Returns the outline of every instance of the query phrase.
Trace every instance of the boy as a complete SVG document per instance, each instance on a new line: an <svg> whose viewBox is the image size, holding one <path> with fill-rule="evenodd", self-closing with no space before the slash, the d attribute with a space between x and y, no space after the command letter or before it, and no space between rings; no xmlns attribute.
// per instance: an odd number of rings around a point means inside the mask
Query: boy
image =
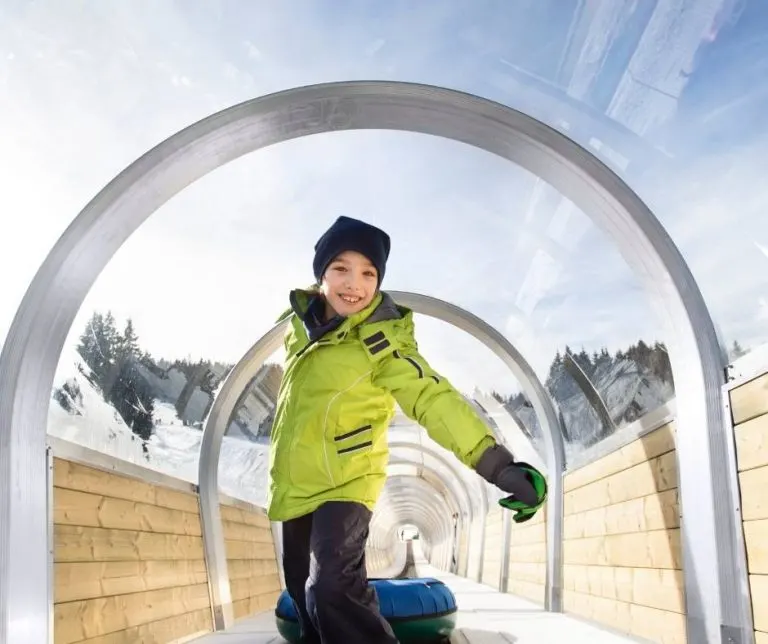
<svg viewBox="0 0 768 644"><path fill-rule="evenodd" d="M397 401L404 413L424 426L433 440L452 451L465 465L527 506L535 507L541 501L527 476L504 446L497 445L490 430L458 392L418 354L411 311L395 304L381 288L391 244L387 233L359 220L341 216L316 243L313 267L317 286L290 292L291 308L281 318L291 317L285 337L286 361L272 431L268 517L283 522L283 561L287 590L296 604L304 642L316 644L393 644L397 641L387 621L380 615L375 593L368 587L364 555L372 511L385 482L388 457L387 430Z"/></svg>

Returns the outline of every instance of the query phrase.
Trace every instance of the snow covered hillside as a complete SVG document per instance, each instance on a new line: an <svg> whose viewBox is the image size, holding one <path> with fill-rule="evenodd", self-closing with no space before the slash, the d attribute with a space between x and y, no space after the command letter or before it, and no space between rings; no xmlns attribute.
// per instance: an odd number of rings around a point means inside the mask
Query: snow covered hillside
<svg viewBox="0 0 768 644"><path fill-rule="evenodd" d="M126 424L112 405L106 402L101 393L89 380L91 371L74 348L67 348L60 359L48 416L48 433L71 442L135 463L196 484L198 479L197 472L202 436L202 431L184 425L177 415L173 404L156 399L154 412L155 426L153 434L146 444ZM223 439L221 461L219 469L219 484L222 492L263 506L265 502L268 460L268 445L228 436Z"/></svg>
<svg viewBox="0 0 768 644"><path fill-rule="evenodd" d="M674 398L673 384L637 361L624 356L624 358L602 360L590 370L589 379L597 390L607 409L612 425L605 425L569 371L562 364L553 368L547 387L560 409L566 430L565 442L567 463L574 456L611 435L622 427L657 409ZM506 406L530 432L540 454L544 453L540 427L530 404L517 402Z"/></svg>

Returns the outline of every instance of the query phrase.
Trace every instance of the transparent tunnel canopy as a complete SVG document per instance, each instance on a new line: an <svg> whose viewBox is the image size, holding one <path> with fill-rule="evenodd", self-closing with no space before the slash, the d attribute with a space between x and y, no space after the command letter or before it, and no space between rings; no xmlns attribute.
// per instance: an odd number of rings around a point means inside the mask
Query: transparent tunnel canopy
<svg viewBox="0 0 768 644"><path fill-rule="evenodd" d="M717 323L729 358L764 352L768 338L768 195L762 175L768 144L767 41L768 7L757 0L671 0L667 2L530 0L514 3L419 3L419 7L338 7L328 0L304 7L188 4L156 8L151 22L134 2L84 3L75 15L53 1L3 7L0 22L0 81L5 99L0 110L0 169L10 180L0 195L0 212L14 214L2 221L0 330L8 327L25 289L51 245L85 203L126 166L172 133L220 109L274 91L331 80L385 79L428 83L471 92L523 111L568 135L614 169L651 207L685 256ZM90 290L62 354L50 401L48 433L194 481L202 422L224 374L287 306L287 291L311 283L312 244L337 214L358 216L386 228L394 242L384 287L427 293L464 307L500 330L532 364L561 412L569 465L633 421L672 400L675 394L662 328L643 286L592 220L544 182L501 159L455 142L400 132L367 131L324 134L290 141L231 162L173 197L122 247ZM477 342L441 323L418 316L419 341L436 366L463 389L490 388L536 446L540 430L525 394ZM260 453L270 412L257 387L241 405L228 432Z"/></svg>

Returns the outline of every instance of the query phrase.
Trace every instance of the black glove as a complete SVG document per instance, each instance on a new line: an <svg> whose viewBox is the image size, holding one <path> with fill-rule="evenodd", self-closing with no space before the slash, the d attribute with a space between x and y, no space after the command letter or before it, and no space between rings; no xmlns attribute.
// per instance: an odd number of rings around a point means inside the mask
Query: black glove
<svg viewBox="0 0 768 644"><path fill-rule="evenodd" d="M528 506L537 506L539 502L538 494L528 472L516 464L513 455L502 445L497 444L486 449L478 461L475 467L476 472L491 484L512 495L517 500Z"/></svg>

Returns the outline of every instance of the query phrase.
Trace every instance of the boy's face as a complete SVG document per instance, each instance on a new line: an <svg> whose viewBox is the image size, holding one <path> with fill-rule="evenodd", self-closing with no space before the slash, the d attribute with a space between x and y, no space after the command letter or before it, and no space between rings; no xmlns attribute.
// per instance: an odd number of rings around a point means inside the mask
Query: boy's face
<svg viewBox="0 0 768 644"><path fill-rule="evenodd" d="M348 317L360 311L369 305L376 294L378 283L378 277L376 269L367 257L355 251L344 251L330 263L323 276L320 287L328 305L338 314L344 317Z"/></svg>

